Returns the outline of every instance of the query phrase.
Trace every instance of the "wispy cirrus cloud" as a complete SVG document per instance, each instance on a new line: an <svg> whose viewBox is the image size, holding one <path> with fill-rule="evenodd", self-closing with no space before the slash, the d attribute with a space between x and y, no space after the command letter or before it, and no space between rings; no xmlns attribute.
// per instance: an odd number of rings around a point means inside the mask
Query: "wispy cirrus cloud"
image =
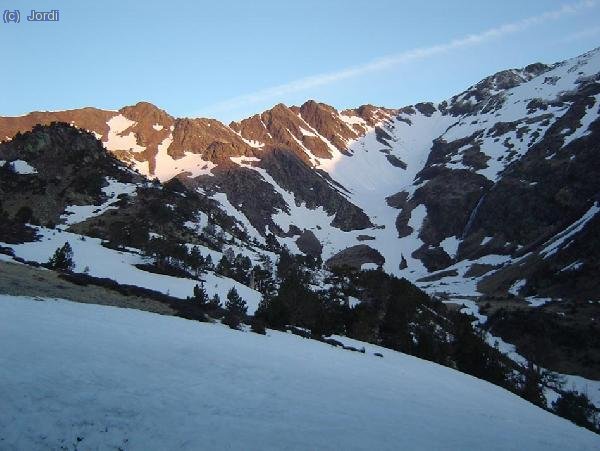
<svg viewBox="0 0 600 451"><path fill-rule="evenodd" d="M213 115L217 113L233 111L252 105L282 98L287 95L348 79L380 71L416 60L420 60L447 53L459 49L484 43L488 41L524 31L532 27L563 18L597 6L598 0L585 0L579 2L566 4L559 8L513 22L505 24L474 34L470 34L447 42L432 46L412 49L401 53L378 58L369 62L336 71L309 76L247 94L234 97L212 105L206 108L203 113Z"/></svg>
<svg viewBox="0 0 600 451"><path fill-rule="evenodd" d="M600 25L595 27L587 28L577 32L568 35L560 41L562 42L571 42L583 39L594 37L600 35Z"/></svg>

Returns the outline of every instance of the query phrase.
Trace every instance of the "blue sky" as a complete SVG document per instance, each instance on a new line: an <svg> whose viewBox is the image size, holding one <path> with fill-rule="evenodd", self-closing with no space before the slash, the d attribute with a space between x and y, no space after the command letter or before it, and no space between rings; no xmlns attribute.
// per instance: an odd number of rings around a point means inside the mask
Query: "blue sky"
<svg viewBox="0 0 600 451"><path fill-rule="evenodd" d="M311 98L345 109L367 103L395 107L428 100L441 101L492 73L505 68L520 67L536 61L553 62L575 56L600 45L600 0L454 1L347 0L289 1L164 1L0 0L1 9L21 10L22 23L0 23L0 38L2 53L0 115L19 115L35 110L57 110L90 106L114 109L146 99L176 116L207 116L226 121L246 117L280 102L297 105ZM23 19L32 10L60 9L60 23L30 23Z"/></svg>

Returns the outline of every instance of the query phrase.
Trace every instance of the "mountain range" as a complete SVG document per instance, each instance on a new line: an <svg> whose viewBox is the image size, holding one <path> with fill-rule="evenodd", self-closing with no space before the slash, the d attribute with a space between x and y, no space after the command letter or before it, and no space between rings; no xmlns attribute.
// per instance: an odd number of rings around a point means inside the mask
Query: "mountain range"
<svg viewBox="0 0 600 451"><path fill-rule="evenodd" d="M22 117L0 117L0 135L6 140L37 125L61 121L92 132L111 153L144 175L165 182L173 178L206 197L217 201L225 213L234 218L250 237L262 243L270 234L292 251L319 256L330 265L381 266L386 271L419 283L426 291L454 296L517 296L537 298L592 300L600 291L596 272L599 254L588 247L596 238L599 189L597 149L600 51L596 50L554 65L533 64L524 68L498 72L442 103L421 103L396 109L367 106L341 111L311 100L296 108L280 104L265 112L227 125L212 119L175 118L151 104L142 102L115 112L90 108L58 112L35 112Z"/></svg>
<svg viewBox="0 0 600 451"><path fill-rule="evenodd" d="M522 365L521 355L563 375L576 375L568 381L590 388L589 397L600 407L600 332L596 321L600 312L600 48L577 57L550 65L539 63L496 73L441 103L425 102L393 109L368 105L341 111L312 99L299 106L278 105L246 119L228 124L205 118L177 118L145 101L113 112L92 107L58 112L34 112L18 117L0 117L0 259L46 265L55 250L68 241L74 253L74 274L65 277L73 284L99 283L138 296L155 296L167 304L152 308L161 313L177 311L188 318L197 314L176 303L191 296L201 274L208 295L224 298L233 287L246 300L250 316L274 296L260 271L284 273L281 261L296 258L316 273L309 285L334 289L330 278L343 274L341 285L353 280L357 285L345 287L345 304L359 319L344 320L351 337L405 350L423 346L426 327L445 347L455 324L439 305L471 314L487 341ZM386 327L392 304L362 272L373 274L379 284L401 291L412 310L404 320L413 328L402 343ZM288 305L287 319L296 318L294 332L318 335L315 329L332 331L319 322L319 313L299 313ZM182 264L193 248L202 254L204 269ZM363 318L360 305L376 306ZM389 282L387 275L407 280ZM221 268L204 262L208 257Z"/></svg>

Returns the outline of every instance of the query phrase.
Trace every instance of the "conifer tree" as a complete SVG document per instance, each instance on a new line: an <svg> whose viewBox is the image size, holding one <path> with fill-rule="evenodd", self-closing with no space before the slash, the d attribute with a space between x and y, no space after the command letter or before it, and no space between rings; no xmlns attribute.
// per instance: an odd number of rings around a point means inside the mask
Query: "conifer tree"
<svg viewBox="0 0 600 451"><path fill-rule="evenodd" d="M213 270L214 268L214 266L212 258L210 254L208 254L204 260L204 270Z"/></svg>
<svg viewBox="0 0 600 451"><path fill-rule="evenodd" d="M231 274L231 264L229 260L227 259L225 255L223 255L223 256L220 260L216 268L216 272L228 278Z"/></svg>
<svg viewBox="0 0 600 451"><path fill-rule="evenodd" d="M74 267L73 255L73 251L71 246L67 241L62 247L58 248L48 262L48 266L52 269L62 271L72 271Z"/></svg>
<svg viewBox="0 0 600 451"><path fill-rule="evenodd" d="M189 299L194 302L198 304L202 307L206 307L209 302L209 298L207 293L204 287L204 281L200 279L200 283L196 285L193 290L193 296Z"/></svg>
<svg viewBox="0 0 600 451"><path fill-rule="evenodd" d="M207 305L210 310L219 310L217 309L221 308L221 301L219 295L215 293L213 297L209 300L208 305Z"/></svg>
<svg viewBox="0 0 600 451"><path fill-rule="evenodd" d="M227 301L225 305L225 309L226 311L224 321L230 328L234 329L238 329L241 322L243 318L247 312L247 305L245 301L240 297L234 286L229 291L227 295Z"/></svg>

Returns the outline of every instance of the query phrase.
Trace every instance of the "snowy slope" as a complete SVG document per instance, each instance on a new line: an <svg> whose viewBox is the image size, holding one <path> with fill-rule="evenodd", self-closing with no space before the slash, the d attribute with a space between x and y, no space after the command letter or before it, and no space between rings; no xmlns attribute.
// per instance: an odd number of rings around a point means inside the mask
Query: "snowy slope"
<svg viewBox="0 0 600 451"><path fill-rule="evenodd" d="M102 246L101 240L72 233L39 227L37 232L41 237L40 241L36 241L15 245L0 244L10 246L14 251L16 256L26 260L41 263L46 263L56 250L67 242L71 245L74 254L75 272L87 272L92 276L111 279L121 284L134 285L157 291L175 297L184 299L192 295L194 287L199 283L195 280L148 272L137 268L135 264L148 263L148 259L144 257L134 249L119 251ZM253 315L262 297L260 293L231 279L209 272L203 276L207 293L211 296L217 293L223 302L226 298L227 293L233 286L248 305L248 313ZM208 253L204 247L203 252Z"/></svg>
<svg viewBox="0 0 600 451"><path fill-rule="evenodd" d="M599 449L600 437L542 410L493 385L440 366L385 349L383 358L355 353L283 333L269 332L269 336L232 331L220 325L204 324L132 310L48 300L44 301L0 296L0 397L3 401L3 413L0 417L0 449L121 449L136 450L163 449L329 449L528 450Z"/></svg>

